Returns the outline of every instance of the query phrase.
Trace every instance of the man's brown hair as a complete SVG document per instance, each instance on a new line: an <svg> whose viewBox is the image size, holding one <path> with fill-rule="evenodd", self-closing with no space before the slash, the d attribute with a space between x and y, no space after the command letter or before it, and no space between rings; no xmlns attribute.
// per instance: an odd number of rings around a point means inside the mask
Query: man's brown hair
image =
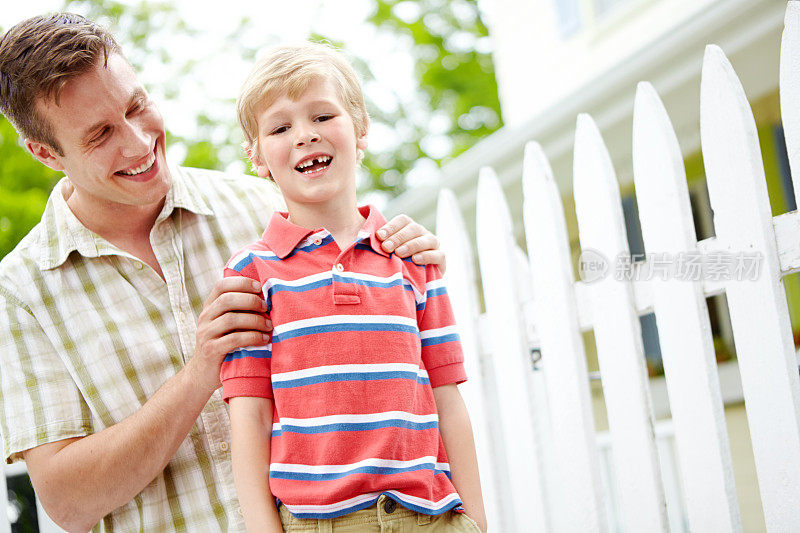
<svg viewBox="0 0 800 533"><path fill-rule="evenodd" d="M23 137L48 145L60 155L64 155L50 124L36 110L36 99L53 100L57 103L60 94L67 81L92 69L101 57L105 65L111 53L121 53L121 49L110 32L98 24L79 15L70 13L57 13L30 18L10 28L0 40L0 110Z"/></svg>

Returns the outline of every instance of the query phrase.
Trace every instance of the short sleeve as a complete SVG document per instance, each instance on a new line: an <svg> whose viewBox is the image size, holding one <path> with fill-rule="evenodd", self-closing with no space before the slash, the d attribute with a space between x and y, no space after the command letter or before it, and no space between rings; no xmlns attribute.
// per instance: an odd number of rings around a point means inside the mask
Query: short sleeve
<svg viewBox="0 0 800 533"><path fill-rule="evenodd" d="M222 395L226 403L230 398L243 396L252 397L273 398L271 376L271 364L272 344L269 342L263 345L242 347L227 354L221 366ZM244 252L235 255L228 263L224 272L224 277L244 276L263 284L259 278L257 270L252 267L252 254ZM268 311L265 315L270 316ZM262 292L261 297L265 298Z"/></svg>
<svg viewBox="0 0 800 533"><path fill-rule="evenodd" d="M93 432L91 413L79 389L39 323L26 307L0 287L0 428L2 435L3 451L7 464L22 458L20 452L45 444L68 438L87 436Z"/></svg>
<svg viewBox="0 0 800 533"><path fill-rule="evenodd" d="M421 357L432 387L436 387L453 383L460 383L466 381L463 353L450 301L440 272L437 266L429 265L425 267L425 289L422 303L418 305L417 318L421 341Z"/></svg>

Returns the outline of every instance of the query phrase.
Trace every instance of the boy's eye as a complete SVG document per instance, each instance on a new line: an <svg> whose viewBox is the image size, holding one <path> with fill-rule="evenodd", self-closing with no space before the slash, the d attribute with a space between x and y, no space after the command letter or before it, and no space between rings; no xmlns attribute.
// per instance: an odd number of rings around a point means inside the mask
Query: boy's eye
<svg viewBox="0 0 800 533"><path fill-rule="evenodd" d="M279 126L271 131L270 133L271 135L283 133L288 130L288 127L286 126Z"/></svg>
<svg viewBox="0 0 800 533"><path fill-rule="evenodd" d="M333 115L327 114L323 115L318 116L316 120L320 122L323 122L329 120L333 118Z"/></svg>

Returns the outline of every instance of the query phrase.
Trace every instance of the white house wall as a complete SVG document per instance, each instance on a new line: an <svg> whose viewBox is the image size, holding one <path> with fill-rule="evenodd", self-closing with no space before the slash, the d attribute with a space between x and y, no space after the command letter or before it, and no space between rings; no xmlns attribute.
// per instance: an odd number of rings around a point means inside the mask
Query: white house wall
<svg viewBox="0 0 800 533"><path fill-rule="evenodd" d="M468 228L474 232L474 215L478 170L483 166L493 166L503 184L517 231L521 229L521 182L523 147L529 140L539 141L552 165L556 182L564 194L572 192L572 148L577 114L590 112L602 132L622 184L631 181L631 134L634 93L638 80L651 81L661 96L677 132L684 157L699 150L699 91L703 49L707 43L718 43L733 64L751 101L777 90L779 48L786 2L779 0L694 0L701 6L689 19L668 13L667 7L690 4L687 0L660 0L643 4L632 1L637 9L592 39L576 36L583 46L583 59L577 54L563 65L541 66L544 47L521 43L540 41L565 49L553 32L556 28L551 0L490 0L480 3L486 11L491 36L497 50L495 54L505 126L442 168L439 182L412 189L389 204L387 213L404 212L432 228L434 220L436 189L443 186L455 190ZM575 65L587 65L589 55L604 63L575 80L565 79L565 72L575 72ZM661 25L661 36L639 24L662 16L671 18L671 30ZM625 38L615 35L618 25L621 35L641 34L625 54L622 48ZM600 50L616 49L616 55L606 57L594 51L595 45ZM509 70L518 78L514 83L508 82ZM508 94L519 93L517 104ZM651 43L644 47L646 37Z"/></svg>

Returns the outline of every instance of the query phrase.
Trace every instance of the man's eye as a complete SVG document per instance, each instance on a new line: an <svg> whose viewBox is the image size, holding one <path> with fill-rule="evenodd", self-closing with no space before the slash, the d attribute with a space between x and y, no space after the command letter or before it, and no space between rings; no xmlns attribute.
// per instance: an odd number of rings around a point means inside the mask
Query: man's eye
<svg viewBox="0 0 800 533"><path fill-rule="evenodd" d="M95 144L99 144L107 138L109 130L108 128L105 128L102 130L92 139L91 143Z"/></svg>

